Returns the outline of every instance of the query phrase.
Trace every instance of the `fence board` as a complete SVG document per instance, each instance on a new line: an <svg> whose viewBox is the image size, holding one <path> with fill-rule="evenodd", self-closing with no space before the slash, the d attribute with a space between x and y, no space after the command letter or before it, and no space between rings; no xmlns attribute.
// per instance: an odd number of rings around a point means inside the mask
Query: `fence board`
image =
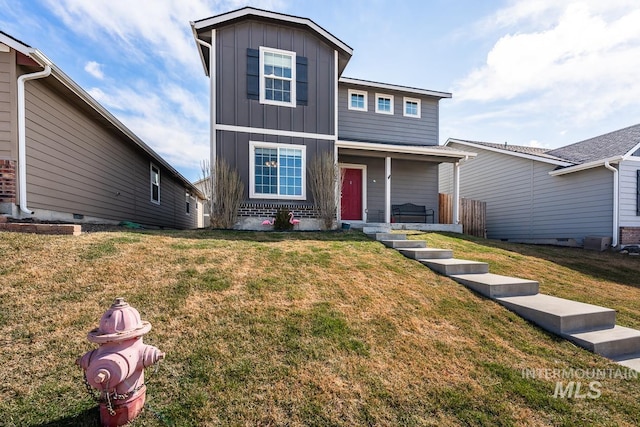
<svg viewBox="0 0 640 427"><path fill-rule="evenodd" d="M463 227L463 233L474 236L486 238L486 202L462 198L460 200L460 210L459 214L461 223ZM439 193L439 213L440 223L445 224L449 224L453 223L453 198L451 194L445 194Z"/></svg>

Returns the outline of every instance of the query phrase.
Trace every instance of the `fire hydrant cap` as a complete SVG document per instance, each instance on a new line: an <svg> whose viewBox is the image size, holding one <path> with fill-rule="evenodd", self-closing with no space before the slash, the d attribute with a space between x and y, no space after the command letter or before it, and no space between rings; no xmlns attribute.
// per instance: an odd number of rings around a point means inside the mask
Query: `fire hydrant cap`
<svg viewBox="0 0 640 427"><path fill-rule="evenodd" d="M87 337L89 341L96 343L102 343L118 341L122 341L144 335L151 330L151 323L141 320L139 312L128 304L122 297L117 297L112 305L103 315L100 321L99 327L89 332Z"/></svg>

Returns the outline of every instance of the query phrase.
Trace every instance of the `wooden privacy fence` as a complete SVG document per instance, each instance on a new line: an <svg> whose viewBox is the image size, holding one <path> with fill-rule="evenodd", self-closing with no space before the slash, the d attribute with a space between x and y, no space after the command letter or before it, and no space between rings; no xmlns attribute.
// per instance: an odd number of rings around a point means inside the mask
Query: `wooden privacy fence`
<svg viewBox="0 0 640 427"><path fill-rule="evenodd" d="M486 237L486 202L462 198L460 200L460 211L459 213L460 221L463 227L463 233L466 234L479 237ZM439 193L439 219L441 224L453 224L453 198L451 194L447 194Z"/></svg>

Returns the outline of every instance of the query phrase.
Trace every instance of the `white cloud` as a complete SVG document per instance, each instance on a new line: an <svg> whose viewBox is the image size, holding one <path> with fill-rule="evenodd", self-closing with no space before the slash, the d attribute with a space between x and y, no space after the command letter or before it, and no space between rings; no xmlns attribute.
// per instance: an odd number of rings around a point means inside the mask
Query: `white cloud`
<svg viewBox="0 0 640 427"><path fill-rule="evenodd" d="M85 64L84 70L90 74L91 75L100 80L104 79L104 74L102 70L102 65L97 62L93 61L90 61Z"/></svg>
<svg viewBox="0 0 640 427"><path fill-rule="evenodd" d="M640 3L621 1L604 2L585 1L569 3L548 0L533 2L523 0L496 13L484 23L492 22L495 30L515 25L528 30L511 32L500 37L487 56L486 63L456 83L454 90L458 102L477 101L486 103L510 101L510 109L527 115L547 113L550 109L578 124L604 118L640 99L640 87L637 83L637 71L640 66Z"/></svg>

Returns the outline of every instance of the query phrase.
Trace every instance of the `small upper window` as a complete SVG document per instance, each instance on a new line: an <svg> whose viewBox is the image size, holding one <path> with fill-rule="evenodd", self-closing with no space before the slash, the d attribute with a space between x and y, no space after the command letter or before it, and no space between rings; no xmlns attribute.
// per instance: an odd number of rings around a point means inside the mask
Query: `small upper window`
<svg viewBox="0 0 640 427"><path fill-rule="evenodd" d="M158 204L160 204L160 172L159 168L152 164L150 166L150 178L151 198L151 202Z"/></svg>
<svg viewBox="0 0 640 427"><path fill-rule="evenodd" d="M190 214L191 208L191 202L190 204L191 198L189 193L188 190L185 194L186 206L186 214Z"/></svg>
<svg viewBox="0 0 640 427"><path fill-rule="evenodd" d="M296 96L295 92L296 86L296 53L282 50L260 47L260 103L296 107Z"/></svg>
<svg viewBox="0 0 640 427"><path fill-rule="evenodd" d="M421 116L421 103L420 99L415 98L411 98L405 97L404 100L404 111L403 115L407 117L411 117L420 118Z"/></svg>
<svg viewBox="0 0 640 427"><path fill-rule="evenodd" d="M376 113L390 114L394 114L393 106L394 102L394 97L391 95L376 94L376 105L375 109Z"/></svg>
<svg viewBox="0 0 640 427"><path fill-rule="evenodd" d="M349 102L348 100L348 109L351 110L363 111L367 111L367 91L362 91L350 89L348 91Z"/></svg>

